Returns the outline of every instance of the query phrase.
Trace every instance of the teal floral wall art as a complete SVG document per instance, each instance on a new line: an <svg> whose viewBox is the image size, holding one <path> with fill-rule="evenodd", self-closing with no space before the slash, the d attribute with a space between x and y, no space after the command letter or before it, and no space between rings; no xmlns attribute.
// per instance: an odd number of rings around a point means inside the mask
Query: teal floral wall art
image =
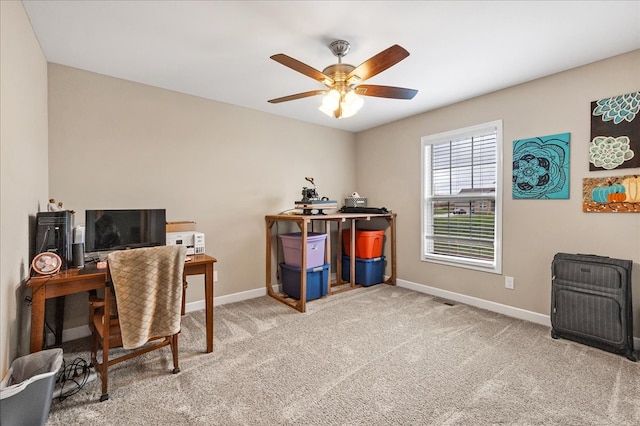
<svg viewBox="0 0 640 426"><path fill-rule="evenodd" d="M634 92L626 94L591 102L591 139L589 147L589 167L591 171L640 167L640 117L640 92Z"/></svg>
<svg viewBox="0 0 640 426"><path fill-rule="evenodd" d="M513 160L512 191L513 199L569 199L569 183L570 133L559 134L513 141Z"/></svg>

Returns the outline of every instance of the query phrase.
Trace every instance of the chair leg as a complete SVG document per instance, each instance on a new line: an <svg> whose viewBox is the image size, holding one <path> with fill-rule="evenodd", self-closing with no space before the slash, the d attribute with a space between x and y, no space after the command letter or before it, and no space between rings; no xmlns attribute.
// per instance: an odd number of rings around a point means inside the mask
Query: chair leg
<svg viewBox="0 0 640 426"><path fill-rule="evenodd" d="M172 372L174 374L176 374L180 372L180 370L178 362L178 335L177 333L172 336L171 337L171 352L172 350L174 368Z"/></svg>
<svg viewBox="0 0 640 426"><path fill-rule="evenodd" d="M107 371L108 365L108 350L103 350L103 356L102 363L98 362L97 356L98 342L98 337L94 334L92 338L91 359L91 364L95 369L96 373L100 378L102 386L102 394L100 397L100 403L110 398L107 391L108 381Z"/></svg>
<svg viewBox="0 0 640 426"><path fill-rule="evenodd" d="M91 364L95 369L97 374L100 378L102 385L102 394L100 397L100 403L110 398L107 392L107 377L108 355L108 345L106 351L103 346L103 356L102 363L98 362L97 355L98 347L99 343L98 338L99 337L96 331L92 332L91 345Z"/></svg>
<svg viewBox="0 0 640 426"><path fill-rule="evenodd" d="M103 343L103 358L102 362L100 366L101 370L102 394L100 398L101 402L109 398L108 391L108 375L109 353L109 348L108 339L109 341L108 330L105 334L106 336Z"/></svg>

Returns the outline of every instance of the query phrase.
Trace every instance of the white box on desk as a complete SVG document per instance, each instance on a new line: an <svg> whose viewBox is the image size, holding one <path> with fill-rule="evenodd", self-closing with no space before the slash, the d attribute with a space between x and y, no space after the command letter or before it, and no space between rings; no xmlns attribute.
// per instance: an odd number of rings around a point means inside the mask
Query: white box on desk
<svg viewBox="0 0 640 426"><path fill-rule="evenodd" d="M166 245L184 245L187 249L187 255L201 254L205 254L205 233L194 231L187 231L183 232L166 232Z"/></svg>

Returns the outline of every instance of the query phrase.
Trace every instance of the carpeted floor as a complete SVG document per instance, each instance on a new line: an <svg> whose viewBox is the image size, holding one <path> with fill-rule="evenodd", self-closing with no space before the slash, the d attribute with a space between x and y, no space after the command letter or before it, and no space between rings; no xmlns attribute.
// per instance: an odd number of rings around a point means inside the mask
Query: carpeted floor
<svg viewBox="0 0 640 426"><path fill-rule="evenodd" d="M78 394L52 405L47 425L89 424L128 425L403 425L640 425L640 365L620 356L568 341L551 339L549 328L460 304L450 306L427 295L402 288L376 285L309 302L304 315L267 296L216 307L214 353L205 354L204 311L193 312L184 317L180 341L181 373L172 376L170 350L166 348L114 367L110 376L110 400L100 403L100 379L88 383ZM71 361L78 355L88 360L87 339L65 344L65 359Z"/></svg>

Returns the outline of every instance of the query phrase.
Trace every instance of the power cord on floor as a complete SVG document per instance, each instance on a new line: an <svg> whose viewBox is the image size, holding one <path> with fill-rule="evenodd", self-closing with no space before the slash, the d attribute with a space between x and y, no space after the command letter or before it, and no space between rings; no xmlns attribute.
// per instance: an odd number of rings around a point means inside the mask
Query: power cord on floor
<svg viewBox="0 0 640 426"><path fill-rule="evenodd" d="M72 363L68 364L63 360L63 364L56 376L56 386L54 390L54 399L61 401L74 394L84 387L85 384L90 381L91 376L96 374L91 372L91 365L85 360L81 358L76 358ZM59 395L56 394L59 389Z"/></svg>

